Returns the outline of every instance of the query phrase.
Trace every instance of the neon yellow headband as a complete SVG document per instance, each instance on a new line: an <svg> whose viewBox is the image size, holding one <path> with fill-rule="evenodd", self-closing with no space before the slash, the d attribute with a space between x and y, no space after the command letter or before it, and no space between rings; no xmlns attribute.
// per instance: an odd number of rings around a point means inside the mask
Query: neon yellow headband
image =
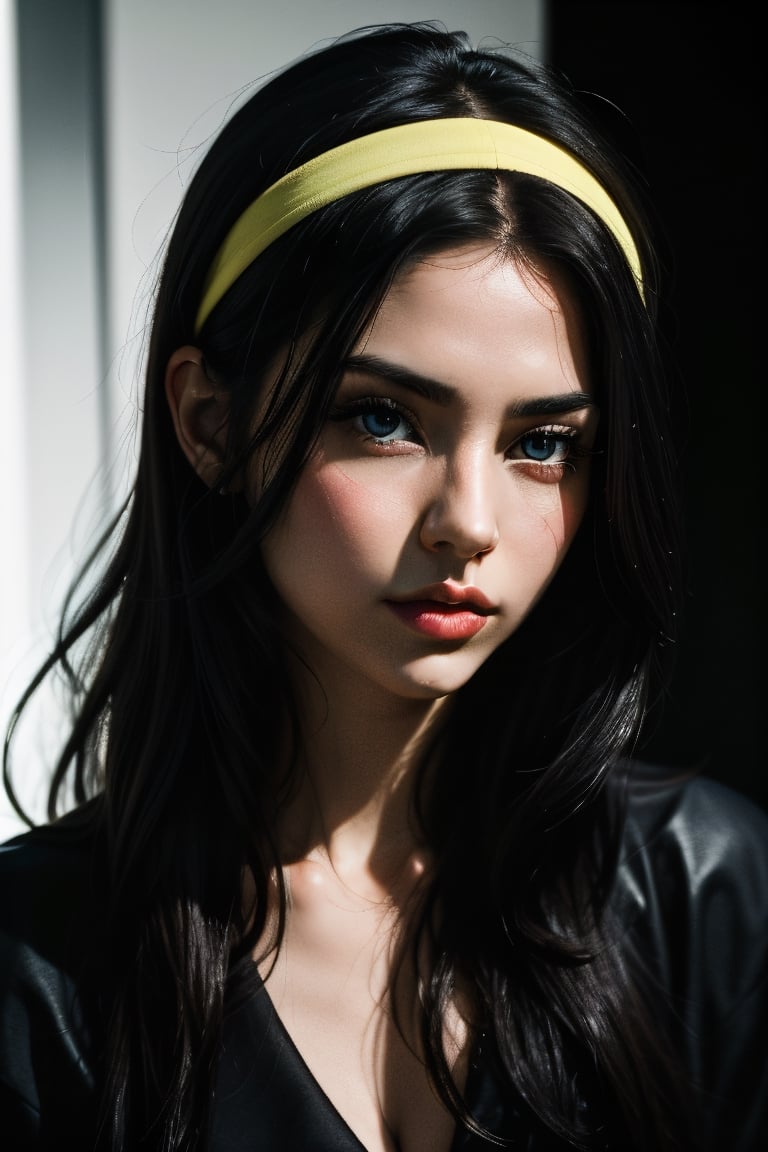
<svg viewBox="0 0 768 1152"><path fill-rule="evenodd" d="M422 121L375 132L336 147L312 159L276 181L242 213L223 242L210 269L196 320L196 333L225 293L260 253L295 224L313 212L353 192L391 179L431 171L462 169L492 169L518 171L546 179L579 199L606 223L621 248L643 294L640 258L629 230L615 203L597 180L576 158L559 146L527 130L502 122L465 117Z"/></svg>

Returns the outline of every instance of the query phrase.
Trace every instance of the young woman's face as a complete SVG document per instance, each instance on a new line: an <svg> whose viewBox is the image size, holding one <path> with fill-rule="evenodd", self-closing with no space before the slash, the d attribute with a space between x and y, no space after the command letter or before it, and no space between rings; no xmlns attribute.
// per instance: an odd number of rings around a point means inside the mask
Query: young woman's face
<svg viewBox="0 0 768 1152"><path fill-rule="evenodd" d="M283 513L263 545L265 566L285 606L285 633L328 691L354 685L414 699L436 699L457 690L516 629L551 581L581 521L587 503L589 462L597 421L576 314L562 291L488 250L462 246L419 263L400 274L347 365L331 415Z"/></svg>

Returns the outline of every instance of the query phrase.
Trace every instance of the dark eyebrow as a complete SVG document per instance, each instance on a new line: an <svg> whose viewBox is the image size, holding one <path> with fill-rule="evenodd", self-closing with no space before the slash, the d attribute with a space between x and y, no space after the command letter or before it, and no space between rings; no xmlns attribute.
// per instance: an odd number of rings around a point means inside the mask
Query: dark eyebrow
<svg viewBox="0 0 768 1152"><path fill-rule="evenodd" d="M345 370L357 371L387 379L441 406L447 406L459 397L458 391L451 386L376 356L360 354L347 358ZM578 391L563 394L524 399L510 405L506 413L509 418L565 413L596 406L594 400L589 394Z"/></svg>

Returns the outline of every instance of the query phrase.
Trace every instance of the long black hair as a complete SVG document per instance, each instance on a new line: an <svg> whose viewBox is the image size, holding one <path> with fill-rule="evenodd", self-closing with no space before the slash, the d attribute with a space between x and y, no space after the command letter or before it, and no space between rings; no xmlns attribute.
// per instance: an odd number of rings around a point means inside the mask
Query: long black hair
<svg viewBox="0 0 768 1152"><path fill-rule="evenodd" d="M93 591L64 619L57 646L24 698L58 665L68 675L76 714L51 785L49 817L55 820L65 783L106 847L108 914L97 981L106 1039L102 1106L112 1147L204 1148L226 1004L247 984L254 947L265 931L270 876L282 874L274 836L275 816L293 780L301 749L287 759L280 735L295 711L271 586L260 561L260 542L285 503L328 412L343 364L400 269L429 253L472 241L494 244L503 256L559 272L579 306L601 418L592 467L590 509L557 576L528 619L461 691L425 762L418 795L418 817L435 857L409 936L413 953L432 958L423 996L422 1032L428 1070L444 1100L468 1127L474 1124L453 1082L442 1047L442 1010L458 980L472 988L472 1024L508 1086L538 1123L578 1145L616 1134L622 1148L675 1147L673 1109L660 1082L664 1056L611 939L605 912L616 864L620 813L605 787L612 765L634 747L675 636L680 588L680 552L666 386L656 324L657 273L639 181L623 158L597 133L563 79L512 50L475 51L465 35L422 23L360 30L298 61L257 91L230 119L196 170L170 238L154 304L137 474L129 501L103 542L110 557ZM416 120L468 115L512 122L561 144L595 174L621 209L641 256L645 298L606 225L565 191L528 175L493 171L438 172L391 180L343 198L297 224L254 261L195 332L195 318L213 255L241 211L273 181L311 157L367 132ZM211 490L192 472L177 443L162 384L170 355L185 343L200 346L207 371L230 395L220 490ZM259 500L249 504L239 492L243 469L256 458L262 471ZM259 386L274 363L284 364L266 406ZM247 867L255 880L252 906L242 907L242 875ZM427 767L439 761L439 789Z"/></svg>

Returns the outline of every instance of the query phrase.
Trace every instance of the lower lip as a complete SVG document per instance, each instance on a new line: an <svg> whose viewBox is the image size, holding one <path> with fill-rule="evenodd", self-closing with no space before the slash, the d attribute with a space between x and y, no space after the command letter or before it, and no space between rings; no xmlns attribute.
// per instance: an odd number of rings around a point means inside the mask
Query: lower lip
<svg viewBox="0 0 768 1152"><path fill-rule="evenodd" d="M388 601L387 605L398 618L414 630L428 637L444 640L466 640L478 634L485 625L488 618L459 604L453 605L430 601L396 602Z"/></svg>

